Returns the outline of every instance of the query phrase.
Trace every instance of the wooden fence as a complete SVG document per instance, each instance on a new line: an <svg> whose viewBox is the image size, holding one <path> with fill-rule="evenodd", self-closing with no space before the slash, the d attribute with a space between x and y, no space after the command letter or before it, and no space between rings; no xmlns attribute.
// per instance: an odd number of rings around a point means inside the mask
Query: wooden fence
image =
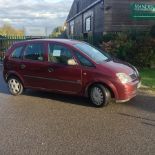
<svg viewBox="0 0 155 155"><path fill-rule="evenodd" d="M1 62L4 58L5 53L8 48L14 43L20 41L26 40L26 37L24 36L0 36L0 60Z"/></svg>

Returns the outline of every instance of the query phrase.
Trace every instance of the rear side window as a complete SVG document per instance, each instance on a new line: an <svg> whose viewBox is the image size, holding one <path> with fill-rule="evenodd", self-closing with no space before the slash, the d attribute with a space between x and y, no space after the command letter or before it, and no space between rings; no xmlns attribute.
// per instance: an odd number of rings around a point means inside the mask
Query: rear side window
<svg viewBox="0 0 155 155"><path fill-rule="evenodd" d="M11 57L11 58L16 59L21 59L23 46L19 46L21 47L16 47L13 51Z"/></svg>
<svg viewBox="0 0 155 155"><path fill-rule="evenodd" d="M34 44L29 44L26 48L24 54L24 59L32 60L37 61L43 61L44 59L44 45L41 43L32 43Z"/></svg>

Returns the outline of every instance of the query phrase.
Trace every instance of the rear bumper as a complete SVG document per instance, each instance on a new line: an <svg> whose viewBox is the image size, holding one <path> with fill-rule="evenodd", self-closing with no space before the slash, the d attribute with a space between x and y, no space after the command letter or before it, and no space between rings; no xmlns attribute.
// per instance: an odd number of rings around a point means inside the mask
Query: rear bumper
<svg viewBox="0 0 155 155"><path fill-rule="evenodd" d="M122 85L124 84L121 84L116 88L118 93L118 95L116 99L116 102L126 102L130 100L136 96L137 94L138 87L139 89L141 85L141 81L140 80L136 80L136 81L126 84Z"/></svg>

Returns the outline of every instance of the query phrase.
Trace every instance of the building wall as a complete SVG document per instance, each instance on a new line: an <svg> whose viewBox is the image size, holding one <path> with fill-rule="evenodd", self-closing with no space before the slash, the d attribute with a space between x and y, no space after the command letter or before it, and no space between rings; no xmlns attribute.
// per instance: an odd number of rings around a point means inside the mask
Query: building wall
<svg viewBox="0 0 155 155"><path fill-rule="evenodd" d="M131 17L132 12L131 5L133 3L139 3L154 4L155 6L155 0L104 0L94 6L88 10L78 16L68 23L68 33L69 37L71 34L69 33L71 23L74 23L74 31L72 35L75 36L81 36L86 34L91 35L102 35L103 33L110 32L125 31L123 30L136 29L144 30L149 27L150 27L155 24L155 18L151 20L138 20ZM69 19L76 15L78 12L82 11L92 4L98 0L75 0L69 15L68 18ZM86 18L88 17L91 16L91 31L87 32L85 29ZM79 3L79 9L76 8L78 1Z"/></svg>
<svg viewBox="0 0 155 155"><path fill-rule="evenodd" d="M96 1L97 0L74 0L73 4L71 8L67 19L69 19L76 15L77 13L83 10L88 7L88 6ZM78 9L77 7L78 5Z"/></svg>
<svg viewBox="0 0 155 155"><path fill-rule="evenodd" d="M94 7L94 33L102 33L104 30L104 7L102 3L99 4Z"/></svg>
<svg viewBox="0 0 155 155"><path fill-rule="evenodd" d="M80 15L74 19L74 35L77 35L78 36L82 34L83 33L82 26L83 26L82 19L82 15Z"/></svg>
<svg viewBox="0 0 155 155"><path fill-rule="evenodd" d="M132 18L131 15L132 14L131 5L133 3L139 3L154 4L155 6L155 0L140 0L142 1L136 0L105 0L104 3L104 30L105 32L112 31L118 31L127 30L131 28L144 30L145 29L151 25L155 24L155 19L149 20L137 20Z"/></svg>
<svg viewBox="0 0 155 155"><path fill-rule="evenodd" d="M69 36L82 36L86 34L88 34L88 36L95 34L103 34L104 24L104 9L101 3L97 4L93 7L81 14L72 20L68 22L67 27L67 32ZM91 31L86 31L86 19L88 18L91 17ZM72 35L71 33L71 26L74 22L74 31ZM96 0L90 0L93 2ZM69 11L72 12L74 11ZM73 9L73 6L72 7Z"/></svg>

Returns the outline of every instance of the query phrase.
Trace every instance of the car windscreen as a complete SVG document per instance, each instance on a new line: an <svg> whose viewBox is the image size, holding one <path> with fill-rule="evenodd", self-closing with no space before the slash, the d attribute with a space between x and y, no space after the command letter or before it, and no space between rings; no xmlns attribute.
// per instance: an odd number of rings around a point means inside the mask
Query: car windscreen
<svg viewBox="0 0 155 155"><path fill-rule="evenodd" d="M101 63L110 59L110 55L109 55L106 53L88 44L84 43L78 43L74 45L74 46L89 57L97 63Z"/></svg>

